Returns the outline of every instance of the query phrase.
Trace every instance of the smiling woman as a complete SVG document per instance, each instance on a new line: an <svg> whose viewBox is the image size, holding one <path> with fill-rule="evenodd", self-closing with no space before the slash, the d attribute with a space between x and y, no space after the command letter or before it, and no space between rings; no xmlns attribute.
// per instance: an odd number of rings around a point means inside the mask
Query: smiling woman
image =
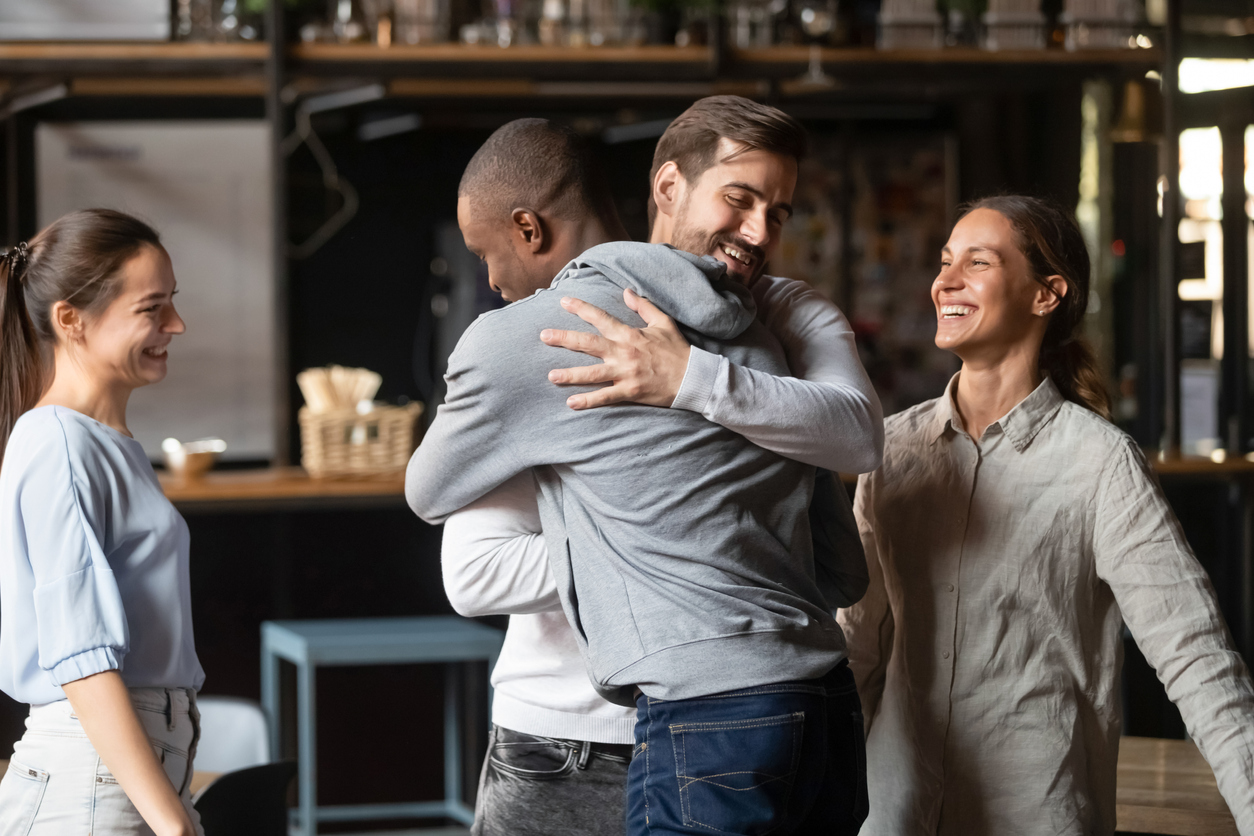
<svg viewBox="0 0 1254 836"><path fill-rule="evenodd" d="M947 836L976 833L1070 836L1115 832L1115 775L1121 725L1119 688L1125 626L1156 671L1214 772L1243 833L1254 833L1254 779L1247 765L1254 746L1254 684L1225 627L1210 580L1193 555L1136 442L1110 423L1092 352L1075 336L1088 302L1089 260L1075 220L1058 208L1031 197L1000 197L977 202L952 229L932 291L938 322L936 343L964 361L943 395L887 419L883 466L859 481L854 505L871 579L865 597L839 615L867 718L868 788L872 806L862 836L923 832Z"/></svg>
<svg viewBox="0 0 1254 836"><path fill-rule="evenodd" d="M1000 196L977 201L959 220L942 252L941 269L931 288L938 319L936 346L956 353L963 361L968 380L996 368L1003 373L1012 368L1024 386L1033 388L1048 376L1062 396L1109 419L1109 398L1093 351L1078 332L1088 305L1090 265L1087 249L1077 226L1063 211L1043 201L1024 196ZM1029 390L1009 392L986 403L993 421L1027 394ZM977 436L987 422L972 429Z"/></svg>
<svg viewBox="0 0 1254 836"><path fill-rule="evenodd" d="M126 405L132 391L166 377L168 344L185 327L173 306L175 282L172 265L154 230L130 216L106 209L70 213L0 257L0 612L0 690L33 707L0 790L0 836L91 831L99 836L200 834L188 795L198 728L194 694L204 680L191 635L187 524L164 496L143 448L126 429Z"/></svg>

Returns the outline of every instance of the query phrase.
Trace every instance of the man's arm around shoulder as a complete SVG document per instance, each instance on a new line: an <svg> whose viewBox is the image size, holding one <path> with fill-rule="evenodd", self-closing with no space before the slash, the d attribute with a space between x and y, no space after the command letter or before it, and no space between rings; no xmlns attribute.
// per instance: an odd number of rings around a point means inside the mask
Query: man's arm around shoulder
<svg viewBox="0 0 1254 836"><path fill-rule="evenodd" d="M507 309L478 318L461 338L449 361L446 398L410 461L406 472L406 499L411 509L424 520L435 525L529 466L520 456L521 432L531 400L518 390L533 371L520 352L522 344L514 318L503 316Z"/></svg>

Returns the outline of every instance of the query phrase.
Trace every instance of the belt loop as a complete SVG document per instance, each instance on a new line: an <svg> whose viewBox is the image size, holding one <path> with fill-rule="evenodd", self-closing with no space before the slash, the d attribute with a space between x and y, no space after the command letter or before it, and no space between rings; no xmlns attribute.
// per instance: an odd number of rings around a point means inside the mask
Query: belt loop
<svg viewBox="0 0 1254 836"><path fill-rule="evenodd" d="M580 741L579 757L577 763L577 767L582 770L586 769L592 753L592 743L589 741Z"/></svg>
<svg viewBox="0 0 1254 836"><path fill-rule="evenodd" d="M170 689L164 689L165 697L165 713L168 731L173 731L175 727L174 714L174 709L172 697L172 693Z"/></svg>

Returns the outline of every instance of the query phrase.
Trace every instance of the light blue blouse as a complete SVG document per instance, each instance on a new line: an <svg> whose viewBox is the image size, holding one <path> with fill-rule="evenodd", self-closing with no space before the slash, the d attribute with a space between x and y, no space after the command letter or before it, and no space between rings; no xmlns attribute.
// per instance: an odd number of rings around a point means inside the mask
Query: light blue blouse
<svg viewBox="0 0 1254 836"><path fill-rule="evenodd" d="M166 498L140 443L78 412L56 405L29 410L17 421L0 466L0 689L22 703L43 704L65 699L61 684L116 668L128 687L200 688L204 678L194 647L189 585L189 535L185 521Z"/></svg>

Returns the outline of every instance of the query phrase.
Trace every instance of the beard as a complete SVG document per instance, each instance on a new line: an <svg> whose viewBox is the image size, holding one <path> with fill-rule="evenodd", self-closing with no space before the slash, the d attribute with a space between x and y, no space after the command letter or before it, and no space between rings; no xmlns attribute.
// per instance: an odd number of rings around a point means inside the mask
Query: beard
<svg viewBox="0 0 1254 836"><path fill-rule="evenodd" d="M766 265L765 252L761 247L751 244L738 235L724 232L711 232L689 222L688 212L684 211L676 221L671 243L676 248L697 255L724 256L736 264L727 268L729 277L747 286L751 286L763 273ZM720 250L724 244L748 256L753 260L751 265L746 265Z"/></svg>

